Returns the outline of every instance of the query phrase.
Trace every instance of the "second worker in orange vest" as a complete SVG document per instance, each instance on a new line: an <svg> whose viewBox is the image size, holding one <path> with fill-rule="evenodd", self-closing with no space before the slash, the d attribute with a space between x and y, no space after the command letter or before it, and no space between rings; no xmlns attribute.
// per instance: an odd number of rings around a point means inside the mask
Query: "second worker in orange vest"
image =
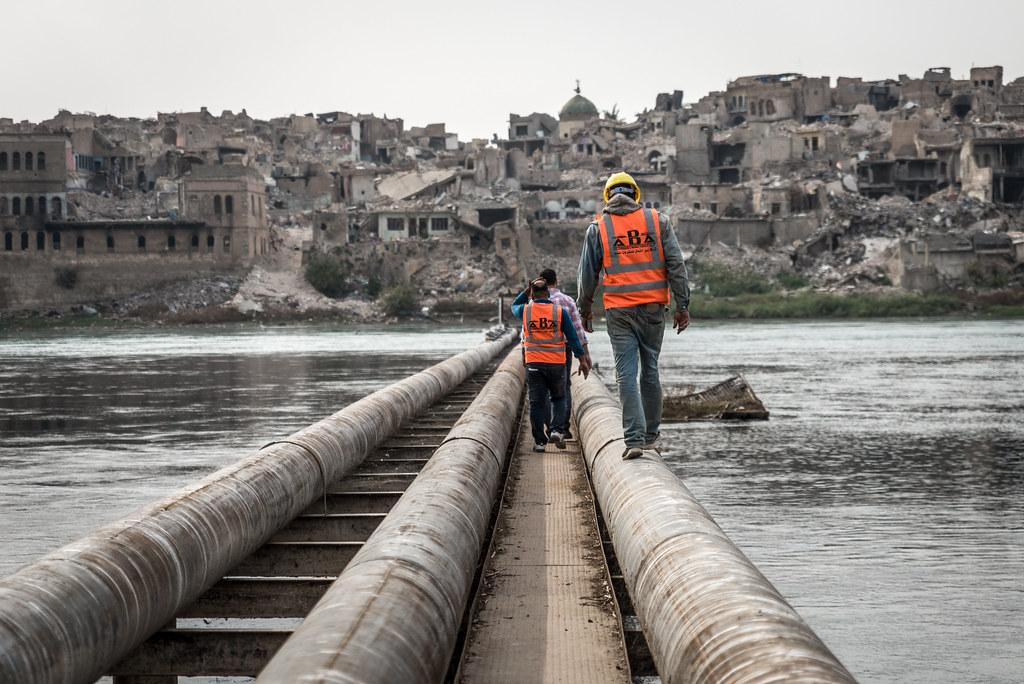
<svg viewBox="0 0 1024 684"><path fill-rule="evenodd" d="M565 436L568 426L566 394L566 375L570 367L565 363L567 349L579 359L580 371L585 377L589 372L589 359L578 339L568 311L550 300L547 281L541 278L532 282L527 290L519 294L512 304L512 313L523 320L522 339L526 367L531 426L536 452L543 452L549 440L561 449L565 449ZM545 433L545 425L550 422L550 430Z"/></svg>
<svg viewBox="0 0 1024 684"><path fill-rule="evenodd" d="M608 331L615 360L616 377L623 414L623 428L626 447L623 459L641 456L644 448L653 448L659 436L662 408L662 396L658 368L665 323L664 313L672 294L675 300L674 327L681 333L689 324L688 304L690 296L686 266L670 222L654 208L640 206L640 188L631 176L621 171L609 177L604 190L605 207L587 229L578 275L579 292L578 309L587 329L591 330L593 300L600 276Z"/></svg>

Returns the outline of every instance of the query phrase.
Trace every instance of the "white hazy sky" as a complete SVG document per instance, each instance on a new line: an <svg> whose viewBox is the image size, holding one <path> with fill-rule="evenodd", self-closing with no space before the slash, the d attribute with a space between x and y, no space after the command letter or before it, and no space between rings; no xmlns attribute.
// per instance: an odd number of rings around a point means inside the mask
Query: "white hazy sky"
<svg viewBox="0 0 1024 684"><path fill-rule="evenodd" d="M918 76L929 66L951 66L955 77L966 77L971 65L1003 64L1008 81L1024 74L1024 2L1013 0L857 0L833 3L738 0L729 2L516 0L499 4L482 0L393 0L384 2L229 0L93 0L89 2L0 0L0 26L4 47L0 62L0 116L37 121L51 117L59 108L146 117L161 111L245 109L256 117L339 110L403 117L407 126L443 121L463 139L506 133L508 113L558 112L579 77L584 93L602 109L617 107L627 117L653 105L656 93L681 88L690 102L740 75L789 71L832 76L896 77L900 72Z"/></svg>

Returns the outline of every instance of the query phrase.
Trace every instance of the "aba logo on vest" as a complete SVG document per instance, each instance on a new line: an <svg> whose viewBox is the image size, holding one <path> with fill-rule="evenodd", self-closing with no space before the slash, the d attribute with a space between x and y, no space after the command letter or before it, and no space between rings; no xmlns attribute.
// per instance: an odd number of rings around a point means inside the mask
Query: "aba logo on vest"
<svg viewBox="0 0 1024 684"><path fill-rule="evenodd" d="M654 245L655 241L648 233L641 234L639 230L633 229L627 230L625 236L616 235L614 245L617 250L626 247L650 247Z"/></svg>
<svg viewBox="0 0 1024 684"><path fill-rule="evenodd" d="M528 324L528 329L531 331L555 330L555 326L554 321L545 317L541 317L534 320L530 320Z"/></svg>

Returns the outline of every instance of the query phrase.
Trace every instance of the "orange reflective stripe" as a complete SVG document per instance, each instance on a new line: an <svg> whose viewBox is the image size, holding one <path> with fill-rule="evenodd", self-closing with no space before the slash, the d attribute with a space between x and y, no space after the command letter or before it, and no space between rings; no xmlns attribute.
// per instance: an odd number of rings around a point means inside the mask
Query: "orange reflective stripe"
<svg viewBox="0 0 1024 684"><path fill-rule="evenodd" d="M561 329L562 319L562 308L551 303L529 302L524 309L522 339L527 363L565 363L566 341Z"/></svg>
<svg viewBox="0 0 1024 684"><path fill-rule="evenodd" d="M645 208L625 215L605 214L599 226L603 250L603 268L604 308L618 308L647 303L669 303L668 279L661 236L660 218L657 213Z"/></svg>

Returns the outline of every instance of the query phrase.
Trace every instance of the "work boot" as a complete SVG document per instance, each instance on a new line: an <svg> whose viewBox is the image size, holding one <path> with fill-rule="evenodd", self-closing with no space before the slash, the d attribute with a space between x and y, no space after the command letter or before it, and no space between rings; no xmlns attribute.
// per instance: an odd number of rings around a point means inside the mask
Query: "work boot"
<svg viewBox="0 0 1024 684"><path fill-rule="evenodd" d="M638 446L627 446L622 456L622 460L630 460L638 458L643 455L643 449Z"/></svg>
<svg viewBox="0 0 1024 684"><path fill-rule="evenodd" d="M550 439L558 448L562 450L566 449L565 436L561 432L555 431L550 432Z"/></svg>
<svg viewBox="0 0 1024 684"><path fill-rule="evenodd" d="M644 450L653 450L660 454L660 434L656 434L654 435L647 435L645 438L645 442L643 446Z"/></svg>
<svg viewBox="0 0 1024 684"><path fill-rule="evenodd" d="M535 443L534 448L533 446L533 451L538 453L542 453L546 451L546 445L541 443Z"/></svg>

